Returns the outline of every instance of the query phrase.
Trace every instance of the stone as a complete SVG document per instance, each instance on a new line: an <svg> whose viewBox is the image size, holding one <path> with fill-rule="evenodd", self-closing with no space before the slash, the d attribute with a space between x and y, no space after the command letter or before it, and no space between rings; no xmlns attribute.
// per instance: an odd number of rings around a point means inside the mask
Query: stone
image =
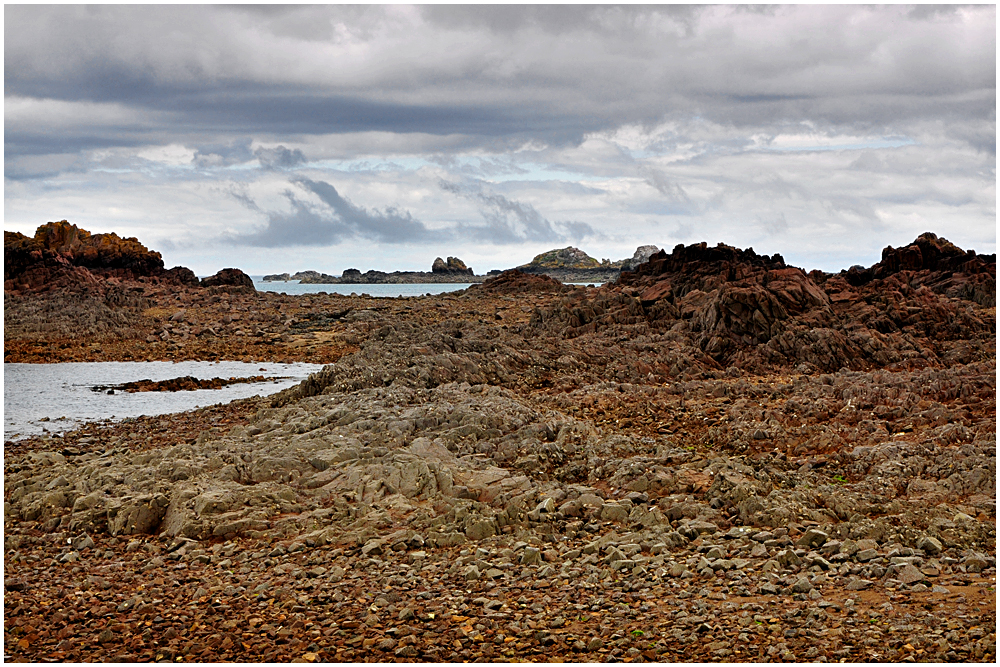
<svg viewBox="0 0 1000 667"><path fill-rule="evenodd" d="M895 577L905 584L912 584L925 579L924 573L909 563L908 563L895 573Z"/></svg>
<svg viewBox="0 0 1000 667"><path fill-rule="evenodd" d="M791 565L798 565L802 563L802 559L791 549L786 549L779 552L775 555L775 559L782 567L786 568Z"/></svg>
<svg viewBox="0 0 1000 667"><path fill-rule="evenodd" d="M401 658L414 658L418 656L418 650L414 646L410 645L406 645L395 650L394 655Z"/></svg>
<svg viewBox="0 0 1000 667"><path fill-rule="evenodd" d="M978 573L990 566L987 560L979 555L973 555L962 560L967 572Z"/></svg>
<svg viewBox="0 0 1000 667"><path fill-rule="evenodd" d="M853 591L859 591L866 590L872 586L873 582L869 580L859 579L854 579L849 581L845 587L846 590Z"/></svg>
<svg viewBox="0 0 1000 667"><path fill-rule="evenodd" d="M929 556L935 556L939 554L943 551L943 544L936 538L931 536L923 535L917 542L915 546Z"/></svg>
<svg viewBox="0 0 1000 667"><path fill-rule="evenodd" d="M524 565L541 564L542 560L541 552L539 549L532 547L526 547L522 553L520 560L520 564Z"/></svg>
<svg viewBox="0 0 1000 667"><path fill-rule="evenodd" d="M801 577L791 585L791 590L796 593L806 593L813 589L813 585L812 584L807 577Z"/></svg>
<svg viewBox="0 0 1000 667"><path fill-rule="evenodd" d="M384 541L378 538L372 538L365 543L361 550L362 555L367 556L375 556L382 555L384 550Z"/></svg>
<svg viewBox="0 0 1000 667"><path fill-rule="evenodd" d="M494 520L483 520L472 523L465 530L466 535L470 540L479 541L491 537L496 534L496 526Z"/></svg>
<svg viewBox="0 0 1000 667"><path fill-rule="evenodd" d="M858 544L854 540L848 539L841 544L839 553L844 554L848 556L852 556L858 552L859 548Z"/></svg>
<svg viewBox="0 0 1000 667"><path fill-rule="evenodd" d="M556 506L555 502L552 497L547 497L537 505L536 509L539 513L543 512L548 513L554 513L556 510Z"/></svg>
<svg viewBox="0 0 1000 667"><path fill-rule="evenodd" d="M828 540L828 534L817 529L812 528L807 530L797 542L797 546L808 549L819 548Z"/></svg>
<svg viewBox="0 0 1000 667"><path fill-rule="evenodd" d="M628 518L628 510L623 506L616 503L606 503L601 506L599 517L603 521L607 521L619 523L625 522Z"/></svg>
<svg viewBox="0 0 1000 667"><path fill-rule="evenodd" d="M860 550L854 556L857 561L862 562L867 562L874 559L878 557L878 552L874 549L869 548Z"/></svg>
<svg viewBox="0 0 1000 667"><path fill-rule="evenodd" d="M95 544L93 540L89 535L83 534L74 539L72 543L73 550L82 551L94 547Z"/></svg>

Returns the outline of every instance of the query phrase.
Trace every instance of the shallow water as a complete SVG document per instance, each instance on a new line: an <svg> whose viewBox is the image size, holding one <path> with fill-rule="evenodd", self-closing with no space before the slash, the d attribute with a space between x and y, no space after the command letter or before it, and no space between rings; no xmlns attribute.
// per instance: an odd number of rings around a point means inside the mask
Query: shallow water
<svg viewBox="0 0 1000 667"><path fill-rule="evenodd" d="M255 287L259 291L281 292L290 295L313 294L323 292L330 294L339 294L348 296L353 293L358 296L366 294L372 297L389 297L434 295L461 290L470 287L469 283L394 284L301 284L296 280L271 282L262 281L262 276L251 276Z"/></svg>
<svg viewBox="0 0 1000 667"><path fill-rule="evenodd" d="M251 276L256 290L284 293L290 295L314 294L322 292L349 296L353 293L358 296L365 294L371 297L408 297L440 294L462 290L473 285L468 283L395 284L300 284L298 280L267 282L262 280L262 276ZM592 285L601 286L602 282L598 281L594 283L564 283L570 285L579 286Z"/></svg>
<svg viewBox="0 0 1000 667"><path fill-rule="evenodd" d="M195 362L159 362L118 362L35 364L4 364L4 440L13 440L32 435L67 432L86 422L173 413L258 395L268 395L294 385L323 367L317 364L297 363ZM188 376L200 379L245 377L261 375L271 379L262 383L235 384L220 389L170 392L116 392L112 395L91 390L96 385L113 385L145 379L156 381Z"/></svg>

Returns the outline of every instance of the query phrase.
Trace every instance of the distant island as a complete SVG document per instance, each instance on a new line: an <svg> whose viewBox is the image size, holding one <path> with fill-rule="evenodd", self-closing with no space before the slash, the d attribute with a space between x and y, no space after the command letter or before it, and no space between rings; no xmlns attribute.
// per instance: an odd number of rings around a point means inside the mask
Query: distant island
<svg viewBox="0 0 1000 667"><path fill-rule="evenodd" d="M502 270L492 270L483 275L478 275L459 258L449 256L446 260L439 257L434 260L430 272L416 271L396 271L391 273L375 270L369 270L363 273L355 268L347 268L340 277L311 270L297 272L265 275L262 281L273 282L297 280L302 284L370 284L481 283L493 276L501 274ZM551 250L535 256L531 262L514 268L526 273L548 276L562 282L603 283L615 280L623 270L630 270L642 263L659 250L655 245L644 245L637 248L633 257L612 262L606 259L599 261L574 246Z"/></svg>

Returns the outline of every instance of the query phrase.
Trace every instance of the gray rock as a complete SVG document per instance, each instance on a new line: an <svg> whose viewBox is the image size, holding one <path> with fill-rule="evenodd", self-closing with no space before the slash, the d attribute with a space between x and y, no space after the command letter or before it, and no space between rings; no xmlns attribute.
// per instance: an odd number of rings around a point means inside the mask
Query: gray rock
<svg viewBox="0 0 1000 667"><path fill-rule="evenodd" d="M552 497L547 497L537 505L536 510L540 513L554 513L556 510L556 504Z"/></svg>
<svg viewBox="0 0 1000 667"><path fill-rule="evenodd" d="M705 558L711 560L724 558L726 554L720 546L714 546L705 554Z"/></svg>
<svg viewBox="0 0 1000 667"><path fill-rule="evenodd" d="M541 553L539 549L532 547L526 547L521 555L520 562L523 565L540 564L542 561Z"/></svg>
<svg viewBox="0 0 1000 667"><path fill-rule="evenodd" d="M797 565L801 564L802 560L795 552L789 549L785 549L776 554L775 559L781 566L786 568L790 565Z"/></svg>
<svg viewBox="0 0 1000 667"><path fill-rule="evenodd" d="M978 573L987 568L989 564L987 560L978 554L966 558L962 561L966 568L966 572Z"/></svg>
<svg viewBox="0 0 1000 667"><path fill-rule="evenodd" d="M801 577L791 586L791 590L796 593L806 593L813 589L813 585L812 584L807 577Z"/></svg>
<svg viewBox="0 0 1000 667"><path fill-rule="evenodd" d="M927 536L925 535L918 540L916 546L917 548L922 550L926 555L933 556L940 554L943 550L943 545L939 540L931 536Z"/></svg>
<svg viewBox="0 0 1000 667"><path fill-rule="evenodd" d="M398 657L405 658L413 658L418 656L418 651L413 645L407 645L395 650L394 655Z"/></svg>
<svg viewBox="0 0 1000 667"><path fill-rule="evenodd" d="M466 529L465 534L471 540L479 541L496 535L496 523L492 520L483 520L471 523Z"/></svg>
<svg viewBox="0 0 1000 667"><path fill-rule="evenodd" d="M628 518L629 514L627 509L623 506L616 503L607 503L601 506L599 517L603 521L609 521L619 523L625 522Z"/></svg>
<svg viewBox="0 0 1000 667"><path fill-rule="evenodd" d="M362 555L367 556L374 556L381 555L384 550L384 541L378 538L372 538L365 543L361 550Z"/></svg>
<svg viewBox="0 0 1000 667"><path fill-rule="evenodd" d="M117 510L113 518L109 510L109 532L113 535L121 535L144 534L150 533L159 526L165 516L166 510L170 503L168 498L162 494L156 494L127 499Z"/></svg>
<svg viewBox="0 0 1000 667"><path fill-rule="evenodd" d="M858 551L855 555L855 559L860 562L866 562L878 557L878 553L877 550L869 548Z"/></svg>
<svg viewBox="0 0 1000 667"><path fill-rule="evenodd" d="M846 590L853 591L859 591L866 590L872 586L873 582L869 580L859 579L854 579L849 582L845 587Z"/></svg>
<svg viewBox="0 0 1000 667"><path fill-rule="evenodd" d="M844 554L848 556L852 556L859 551L859 547L857 543L853 540L847 539L841 545L839 553Z"/></svg>
<svg viewBox="0 0 1000 667"><path fill-rule="evenodd" d="M83 534L73 539L72 544L73 549L77 551L82 551L94 547L95 543L91 537L85 534Z"/></svg>
<svg viewBox="0 0 1000 667"><path fill-rule="evenodd" d="M817 529L808 529L797 542L797 546L798 546L808 549L818 548L824 544L828 538L828 534Z"/></svg>

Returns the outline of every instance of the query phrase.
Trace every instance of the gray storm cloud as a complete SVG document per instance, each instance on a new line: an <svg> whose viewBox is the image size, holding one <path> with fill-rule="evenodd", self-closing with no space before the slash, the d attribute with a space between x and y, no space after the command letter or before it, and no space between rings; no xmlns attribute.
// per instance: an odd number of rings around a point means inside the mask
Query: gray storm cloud
<svg viewBox="0 0 1000 667"><path fill-rule="evenodd" d="M481 242L502 245L525 243L560 243L568 240L577 241L587 238L597 238L601 236L587 223L574 221L553 223L544 217L530 204L512 200L501 194L483 192L477 189L442 181L439 185L443 190L474 201L478 206L485 224L463 224L458 227L462 233Z"/></svg>
<svg viewBox="0 0 1000 667"><path fill-rule="evenodd" d="M448 253L529 255L547 245L594 242L616 257L640 244L703 240L763 247L773 241L791 262L796 248L816 267L877 260L882 245L906 243L922 231L948 229L953 241L988 252L995 247L996 6L732 6L176 5L24 5L5 6L5 228L30 232L44 220L68 217L95 228L151 230L181 250L209 237L259 248L383 246L407 258L406 245L448 242Z"/></svg>
<svg viewBox="0 0 1000 667"><path fill-rule="evenodd" d="M316 196L324 206L318 208L311 206L289 189L284 193L292 209L291 213L268 212L266 226L251 232L228 236L228 240L236 244L267 247L317 246L333 245L352 240L367 240L389 244L434 242L443 239L441 233L429 229L407 212L390 207L383 210L370 210L357 206L346 199L330 183L298 177L291 182ZM241 194L233 194L251 210L261 210L258 205Z"/></svg>
<svg viewBox="0 0 1000 667"><path fill-rule="evenodd" d="M353 132L369 129L480 136L484 142L513 136L561 143L622 124L656 122L666 115L693 115L745 127L806 118L826 124L881 129L949 113L952 126L973 125L995 109L995 8L983 6L928 13L905 7L781 6L755 12L743 7L425 7L421 8L316 6L277 8L271 11L233 6L85 7L71 6L12 6L5 8L5 95L92 103L113 102L135 111L137 132L155 137L169 128L227 127L236 132L306 133ZM26 123L6 139L14 151L45 150L45 136ZM78 142L115 142L113 128L95 128ZM957 131L985 146L978 129Z"/></svg>

